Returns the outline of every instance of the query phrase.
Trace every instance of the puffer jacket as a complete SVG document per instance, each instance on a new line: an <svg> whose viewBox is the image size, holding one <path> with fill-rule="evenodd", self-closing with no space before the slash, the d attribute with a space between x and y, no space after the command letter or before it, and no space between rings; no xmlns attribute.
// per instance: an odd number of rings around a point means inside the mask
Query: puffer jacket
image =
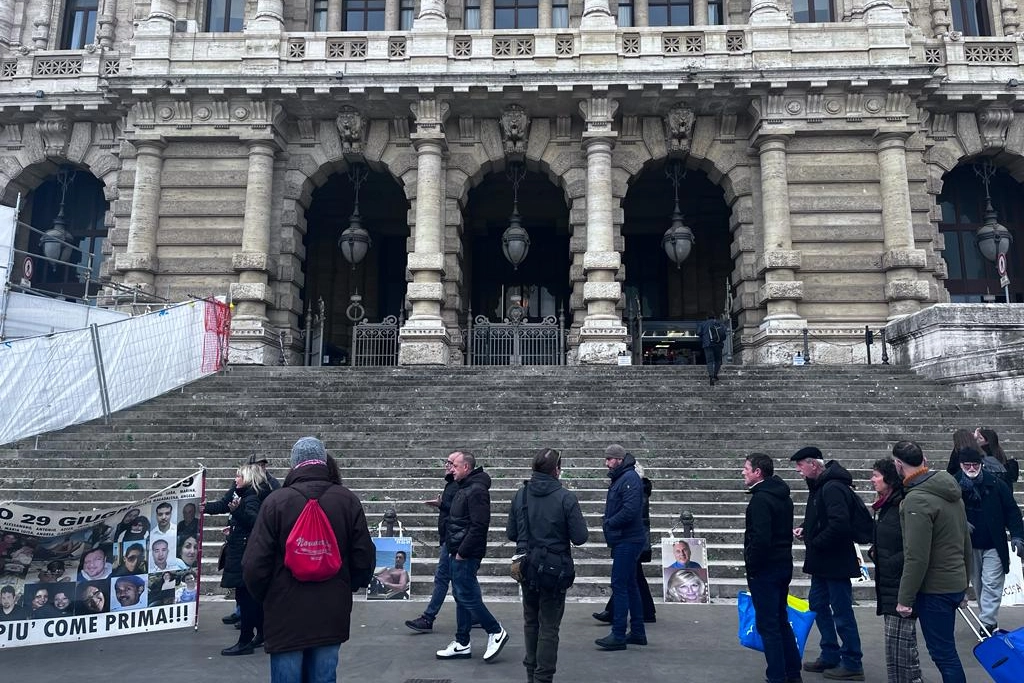
<svg viewBox="0 0 1024 683"><path fill-rule="evenodd" d="M899 509L904 497L904 490L900 487L894 489L876 511L874 538L869 554L875 565L876 614L881 615L896 615L900 581L903 573L904 551Z"/></svg>
<svg viewBox="0 0 1024 683"><path fill-rule="evenodd" d="M807 484L810 492L806 508L803 529L803 539L806 545L803 571L810 575L828 579L841 579L859 576L860 568L851 533L850 499L853 476L837 461L829 461L821 475L816 479L808 479Z"/></svg>
<svg viewBox="0 0 1024 683"><path fill-rule="evenodd" d="M603 524L603 530L607 546L612 547L620 543L633 543L648 544L648 538L643 522L643 484L640 477L635 470L636 462L634 457L627 453L621 464L609 472L611 484L607 493Z"/></svg>
<svg viewBox="0 0 1024 683"><path fill-rule="evenodd" d="M489 491L491 484L491 478L480 466L458 482L459 487L452 500L446 531L446 546L450 555L458 555L464 558L485 558L487 547L487 537L490 520L490 500Z"/></svg>
<svg viewBox="0 0 1024 683"><path fill-rule="evenodd" d="M776 474L751 487L749 492L752 497L745 511L744 560L747 576L754 577L766 571L788 566L792 568L793 560L792 552L794 511L789 486Z"/></svg>

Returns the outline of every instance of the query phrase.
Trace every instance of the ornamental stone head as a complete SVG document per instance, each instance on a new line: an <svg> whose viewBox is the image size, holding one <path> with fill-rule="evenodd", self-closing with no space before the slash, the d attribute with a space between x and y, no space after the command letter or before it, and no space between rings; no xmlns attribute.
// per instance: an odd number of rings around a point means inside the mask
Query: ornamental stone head
<svg viewBox="0 0 1024 683"><path fill-rule="evenodd" d="M361 151L365 121L363 117L354 107L345 106L340 109L336 119L336 125L338 129L343 150L347 152L357 152Z"/></svg>
<svg viewBox="0 0 1024 683"><path fill-rule="evenodd" d="M688 152L690 148L692 132L695 119L695 113L682 105L675 105L668 113L665 120L666 126L666 138L670 152Z"/></svg>
<svg viewBox="0 0 1024 683"><path fill-rule="evenodd" d="M529 116L521 105L512 104L504 109L500 118L500 125L505 155L520 155L525 154L530 122Z"/></svg>

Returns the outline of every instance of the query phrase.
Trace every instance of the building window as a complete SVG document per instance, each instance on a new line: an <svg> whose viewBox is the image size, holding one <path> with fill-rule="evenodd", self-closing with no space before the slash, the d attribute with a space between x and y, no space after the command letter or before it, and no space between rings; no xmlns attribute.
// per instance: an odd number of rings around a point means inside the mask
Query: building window
<svg viewBox="0 0 1024 683"><path fill-rule="evenodd" d="M464 15L464 29L469 30L476 30L480 29L481 21L480 0L466 0Z"/></svg>
<svg viewBox="0 0 1024 683"><path fill-rule="evenodd" d="M553 0L551 24L552 28L569 28L569 13L568 0Z"/></svg>
<svg viewBox="0 0 1024 683"><path fill-rule="evenodd" d="M415 18L415 0L400 0L399 30L407 31L412 29L413 22Z"/></svg>
<svg viewBox="0 0 1024 683"><path fill-rule="evenodd" d="M977 231L984 223L985 203L984 188L972 165L966 163L946 175L943 181L943 190L938 199L941 216L939 227L944 239L944 250L942 254L947 266L946 288L953 302L981 302L989 295L994 295L1002 302L1002 291L995 265L984 258L977 244ZM1024 288L1018 282L1024 269L1024 250L1020 249L1021 229L1024 224L1024 203L1020 185L1005 170L1001 169L991 178L990 192L998 221L1009 229L1014 238L1007 256L1008 270L1011 277L1011 300L1018 301Z"/></svg>
<svg viewBox="0 0 1024 683"><path fill-rule="evenodd" d="M693 24L692 9L692 0L650 0L648 10L649 26L688 26Z"/></svg>
<svg viewBox="0 0 1024 683"><path fill-rule="evenodd" d="M833 13L831 0L793 0L794 21L797 23L810 23L833 22Z"/></svg>
<svg viewBox="0 0 1024 683"><path fill-rule="evenodd" d="M69 0L65 12L64 28L61 49L77 50L94 41L98 8L98 0Z"/></svg>
<svg viewBox="0 0 1024 683"><path fill-rule="evenodd" d="M538 0L494 0L494 28L499 30L516 29L529 29L538 27Z"/></svg>
<svg viewBox="0 0 1024 683"><path fill-rule="evenodd" d="M634 13L633 0L619 0L617 16L618 26L623 27L632 27L634 24Z"/></svg>
<svg viewBox="0 0 1024 683"><path fill-rule="evenodd" d="M991 36L992 32L988 18L987 3L983 0L951 0L950 4L951 8L953 28L968 36Z"/></svg>
<svg viewBox="0 0 1024 683"><path fill-rule="evenodd" d="M311 30L319 32L324 32L328 30L327 23L328 0L313 0L312 7L312 15Z"/></svg>
<svg viewBox="0 0 1024 683"><path fill-rule="evenodd" d="M207 12L207 30L211 32L239 32L243 29L244 10L245 4L244 0L210 0Z"/></svg>
<svg viewBox="0 0 1024 683"><path fill-rule="evenodd" d="M385 0L344 0L344 22L343 31L385 31Z"/></svg>
<svg viewBox="0 0 1024 683"><path fill-rule="evenodd" d="M708 25L724 25L723 0L708 0Z"/></svg>

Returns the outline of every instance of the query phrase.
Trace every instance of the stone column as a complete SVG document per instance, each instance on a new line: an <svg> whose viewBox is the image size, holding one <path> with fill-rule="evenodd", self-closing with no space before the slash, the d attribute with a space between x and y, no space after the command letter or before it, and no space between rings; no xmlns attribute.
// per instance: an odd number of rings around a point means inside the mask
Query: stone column
<svg viewBox="0 0 1024 683"><path fill-rule="evenodd" d="M232 267L238 274L238 282L230 285L230 296L236 307L231 323L232 349L228 356L232 363L255 364L273 364L278 358L277 339L267 328L267 304L272 302L268 276L272 270L270 253L271 207L273 192L274 161L278 146L270 140L254 140L249 142L249 154L241 251L232 255Z"/></svg>
<svg viewBox="0 0 1024 683"><path fill-rule="evenodd" d="M326 23L326 30L332 32L340 31L342 23L342 0L328 0Z"/></svg>
<svg viewBox="0 0 1024 683"><path fill-rule="evenodd" d="M935 36L939 36L949 33L952 29L951 21L949 17L950 9L950 0L931 0L932 28Z"/></svg>
<svg viewBox="0 0 1024 683"><path fill-rule="evenodd" d="M283 14L283 0L257 0L256 11L254 17L255 20L277 24L283 26L284 21Z"/></svg>
<svg viewBox="0 0 1024 683"><path fill-rule="evenodd" d="M493 0L480 0L480 29L482 30L489 31L494 29L494 7Z"/></svg>
<svg viewBox="0 0 1024 683"><path fill-rule="evenodd" d="M692 7L693 14L692 21L692 25L697 26L705 26L709 24L708 17L708 0L693 0ZM723 10L725 9L723 5Z"/></svg>
<svg viewBox="0 0 1024 683"><path fill-rule="evenodd" d="M174 0L152 0L147 20L162 19L173 23L175 19L176 9L176 4Z"/></svg>
<svg viewBox="0 0 1024 683"><path fill-rule="evenodd" d="M407 295L412 307L411 315L399 332L400 345L399 363L403 365L447 365L450 358L450 338L440 314L443 301L444 250L443 240L445 185L444 155L446 150L443 123L449 109L448 103L429 98L412 104L411 108L416 119L416 132L411 135L417 154L415 224L412 229L414 248L408 259L407 266L413 278L407 289Z"/></svg>
<svg viewBox="0 0 1024 683"><path fill-rule="evenodd" d="M759 303L768 309L761 327L778 327L778 322L783 321L783 326L790 326L785 321L799 321L799 326L803 328L803 322L798 312L797 303L803 296L803 282L795 280L795 271L801 267L801 252L792 250L787 163L787 140L792 131L775 131L760 136L755 143L759 147L760 162L763 247L763 253L758 262L758 275L763 274L765 282L759 293Z"/></svg>
<svg viewBox="0 0 1024 683"><path fill-rule="evenodd" d="M103 0L98 7L98 15L96 31L96 41L101 48L106 49L111 49L113 45L117 11L117 0Z"/></svg>
<svg viewBox="0 0 1024 683"><path fill-rule="evenodd" d="M618 102L601 96L579 102L586 126L583 136L583 147L587 163L586 186L586 250L583 261L586 278L583 290L587 313L580 331L578 357L580 364L615 364L621 352L625 352L627 332L617 308L621 298L621 283L615 280L621 264L621 257L614 247L613 201L611 172L612 168L611 153L617 133L612 130L613 118L618 106Z"/></svg>
<svg viewBox="0 0 1024 683"><path fill-rule="evenodd" d="M50 27L50 22L53 9L53 5L52 0L41 0L36 4L36 15L32 22L33 26L32 41L34 48L42 50L48 49L49 45Z"/></svg>
<svg viewBox="0 0 1024 683"><path fill-rule="evenodd" d="M399 0L385 0L385 30L390 31L395 31L399 30Z"/></svg>
<svg viewBox="0 0 1024 683"><path fill-rule="evenodd" d="M584 30L589 29L612 29L616 28L616 19L612 14L609 7L609 0L584 0L584 6L581 21L580 28Z"/></svg>
<svg viewBox="0 0 1024 683"><path fill-rule="evenodd" d="M552 26L552 0L538 0L538 29L550 29Z"/></svg>
<svg viewBox="0 0 1024 683"><path fill-rule="evenodd" d="M635 0L633 10L633 22L635 27L647 27L649 22L648 0Z"/></svg>
<svg viewBox="0 0 1024 683"><path fill-rule="evenodd" d="M751 0L749 17L751 24L788 24L790 20L786 14L786 10L784 0Z"/></svg>
<svg viewBox="0 0 1024 683"><path fill-rule="evenodd" d="M12 42L16 42L12 36L14 23L15 0L0 0L0 44L9 46Z"/></svg>
<svg viewBox="0 0 1024 683"><path fill-rule="evenodd" d="M921 301L927 301L929 294L928 282L917 279L918 271L926 265L926 256L924 250L915 248L906 157L906 141L910 133L901 127L900 130L879 130L875 137L880 175L881 213L884 233L884 252L882 258L882 267L886 274L885 293L889 308L889 321L919 310Z"/></svg>
<svg viewBox="0 0 1024 683"><path fill-rule="evenodd" d="M163 159L162 152L166 145L161 139L149 140L138 140L133 143L137 151L132 203L126 252L115 256L115 269L123 274L123 284L134 287L148 293L154 293L155 275L158 269L157 252L157 234L159 222L159 207Z"/></svg>

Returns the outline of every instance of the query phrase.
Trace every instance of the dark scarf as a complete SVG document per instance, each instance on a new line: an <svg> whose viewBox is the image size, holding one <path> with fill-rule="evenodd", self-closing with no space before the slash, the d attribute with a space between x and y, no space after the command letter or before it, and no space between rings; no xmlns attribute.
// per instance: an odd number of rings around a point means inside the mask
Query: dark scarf
<svg viewBox="0 0 1024 683"><path fill-rule="evenodd" d="M964 502L968 507L981 507L982 481L984 473L979 473L978 477L973 479L961 471L957 478L962 491Z"/></svg>

